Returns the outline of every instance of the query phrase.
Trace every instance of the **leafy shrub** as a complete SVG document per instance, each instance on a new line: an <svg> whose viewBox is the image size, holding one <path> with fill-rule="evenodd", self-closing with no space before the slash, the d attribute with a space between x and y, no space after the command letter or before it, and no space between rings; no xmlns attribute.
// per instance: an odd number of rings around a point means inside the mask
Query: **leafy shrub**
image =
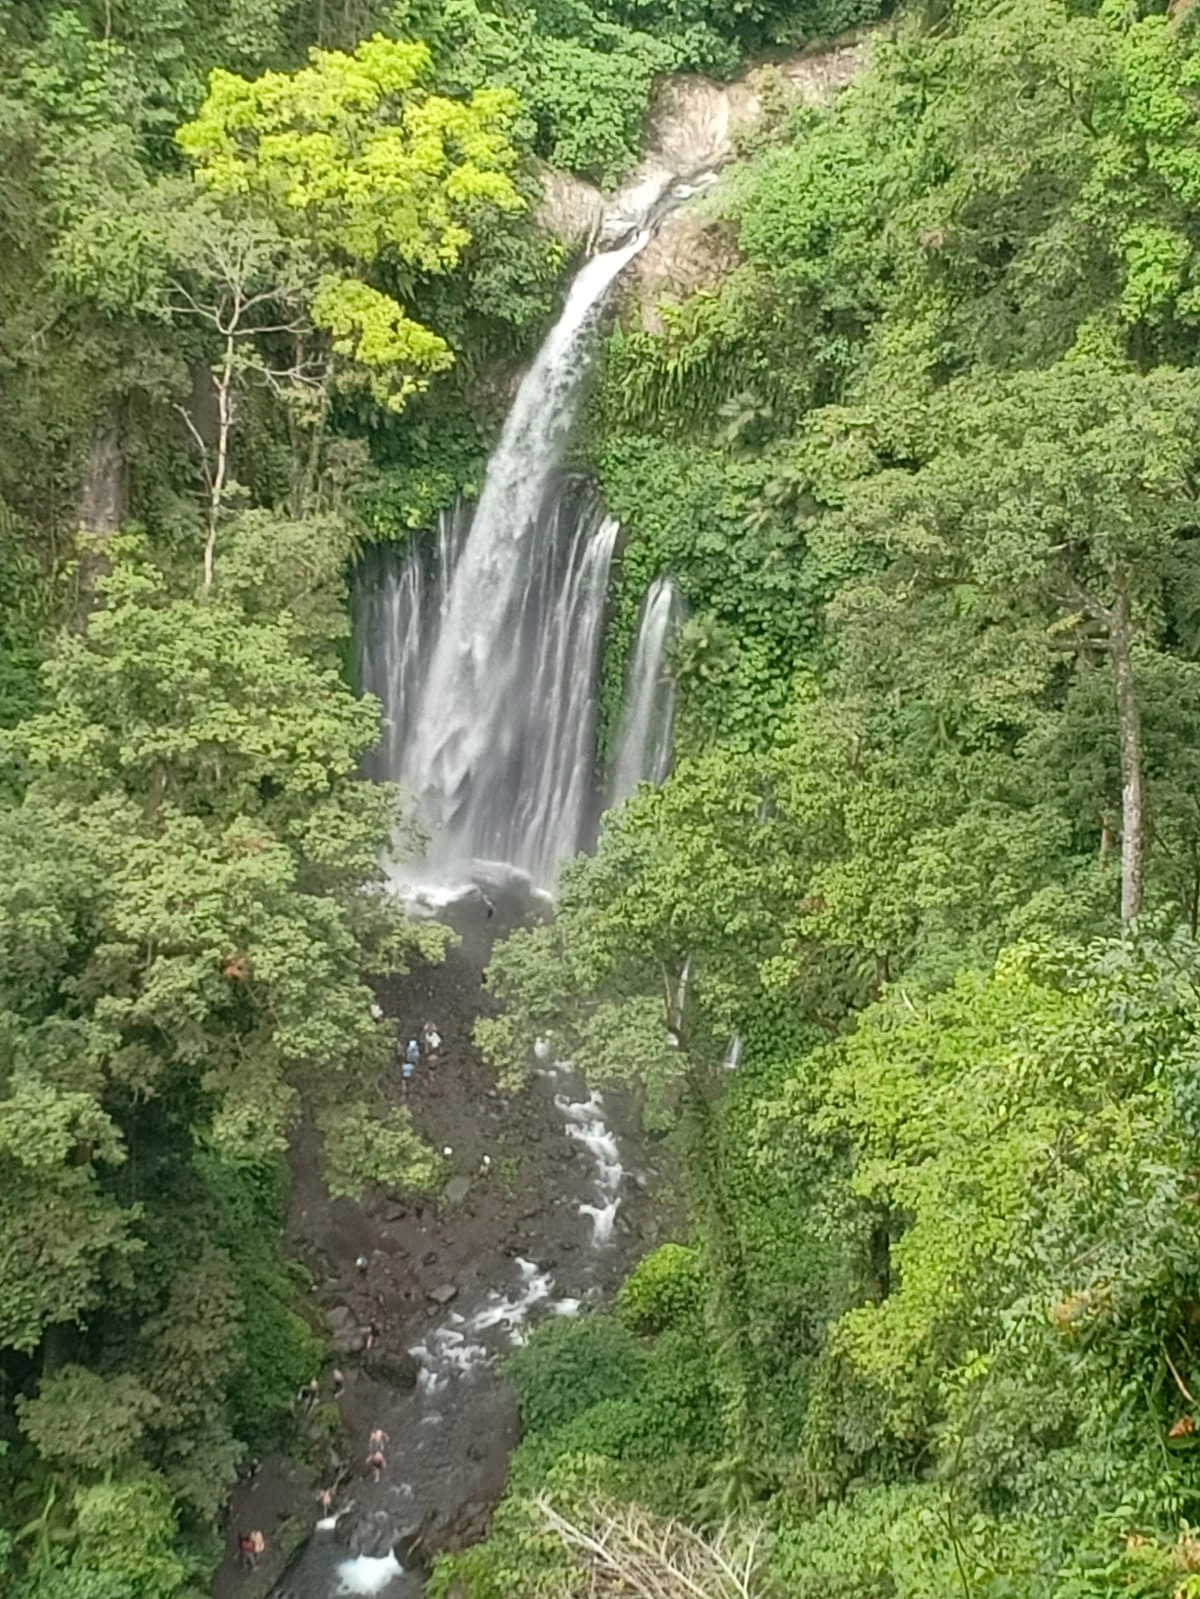
<svg viewBox="0 0 1200 1599"><path fill-rule="evenodd" d="M231 1259L234 1280L243 1300L240 1336L241 1360L229 1382L229 1413L233 1430L254 1454L261 1454L279 1441L289 1419L288 1405L298 1387L309 1379L325 1359L325 1346L297 1310L302 1270L285 1264L277 1250L284 1210L284 1175L282 1166L233 1166L205 1156L200 1164L218 1207L217 1237Z"/></svg>
<svg viewBox="0 0 1200 1599"><path fill-rule="evenodd" d="M440 1156L415 1132L408 1107L393 1108L381 1119L374 1117L363 1102L357 1101L326 1113L320 1122L325 1137L328 1188L334 1198L359 1198L370 1185L420 1192L431 1192L439 1186L445 1166Z"/></svg>
<svg viewBox="0 0 1200 1599"><path fill-rule="evenodd" d="M601 1401L622 1399L634 1393L644 1373L646 1357L627 1328L608 1316L592 1316L576 1320L562 1319L549 1322L536 1331L528 1344L513 1355L506 1368L518 1391L524 1423L531 1432L546 1432L567 1422Z"/></svg>
<svg viewBox="0 0 1200 1599"><path fill-rule="evenodd" d="M681 1325L698 1314L702 1306L705 1282L699 1251L676 1243L667 1243L642 1260L622 1286L617 1299L616 1314L623 1324L636 1333L653 1334Z"/></svg>

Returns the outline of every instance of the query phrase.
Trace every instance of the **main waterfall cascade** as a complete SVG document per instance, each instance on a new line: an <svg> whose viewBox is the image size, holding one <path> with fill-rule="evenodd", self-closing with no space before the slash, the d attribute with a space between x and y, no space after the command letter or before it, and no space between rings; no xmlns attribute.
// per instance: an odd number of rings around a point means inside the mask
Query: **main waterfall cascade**
<svg viewBox="0 0 1200 1599"><path fill-rule="evenodd" d="M592 842L600 803L596 780L597 691L611 571L619 529L584 482L561 471L562 457L575 419L594 329L606 295L617 276L653 236L649 221L625 242L590 259L573 282L563 311L519 387L472 518L459 513L442 517L435 552L412 549L367 598L362 656L362 685L384 703L387 724L375 774L395 780L416 797L431 840L421 874L456 881L499 863L526 873L539 888L551 888L558 864ZM648 595L630 677L610 800L622 799L642 778L662 779L670 762L670 703L662 679L665 644L674 616L673 590L661 583ZM656 218L710 180L660 194L647 215Z"/></svg>

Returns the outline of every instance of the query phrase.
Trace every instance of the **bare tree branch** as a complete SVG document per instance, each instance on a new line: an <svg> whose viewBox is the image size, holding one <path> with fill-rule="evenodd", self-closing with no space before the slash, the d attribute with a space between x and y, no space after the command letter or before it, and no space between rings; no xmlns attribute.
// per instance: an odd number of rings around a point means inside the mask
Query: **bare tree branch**
<svg viewBox="0 0 1200 1599"><path fill-rule="evenodd" d="M542 1497L535 1502L548 1527L579 1561L587 1575L589 1599L766 1599L766 1580L762 1570L759 1532L727 1526L709 1537L675 1520L659 1520L637 1506L592 1505L584 1525L570 1519Z"/></svg>

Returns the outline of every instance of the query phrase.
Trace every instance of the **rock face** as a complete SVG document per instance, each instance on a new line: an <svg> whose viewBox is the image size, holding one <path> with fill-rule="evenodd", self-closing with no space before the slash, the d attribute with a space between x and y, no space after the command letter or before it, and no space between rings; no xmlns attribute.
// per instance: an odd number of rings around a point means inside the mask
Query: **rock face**
<svg viewBox="0 0 1200 1599"><path fill-rule="evenodd" d="M679 304L697 291L713 288L735 268L740 259L733 225L705 215L701 209L686 209L669 218L631 267L620 294L620 308L626 322L653 334L664 328L663 303Z"/></svg>
<svg viewBox="0 0 1200 1599"><path fill-rule="evenodd" d="M829 99L853 80L865 60L865 46L855 41L822 53L806 54L753 70L729 84L683 75L666 78L661 85L652 110L650 152L643 166L652 170L664 168L686 180L718 170L735 156L738 139L763 122L774 109L799 99L811 103ZM698 290L715 287L739 262L733 227L705 214L703 204L679 210L665 219L654 239L635 260L619 284L619 312L624 322L654 333L662 330L662 302L678 303Z"/></svg>
<svg viewBox="0 0 1200 1599"><path fill-rule="evenodd" d="M586 253L616 244L670 198L669 193L679 182L689 186L733 159L739 137L761 123L773 110L799 98L810 103L826 99L851 82L865 61L865 45L856 40L821 52L807 53L751 70L728 84L688 74L668 75L658 84L648 123L647 154L616 196L609 197L581 179L546 168L541 220L574 248ZM660 301L677 300L719 281L738 261L732 230L693 207L669 216L650 245L638 256L621 280L619 301L623 318L653 332L662 328Z"/></svg>
<svg viewBox="0 0 1200 1599"><path fill-rule="evenodd" d="M417 1385L419 1368L414 1358L405 1350L384 1350L377 1346L367 1354L362 1369L372 1380L386 1384L391 1388L404 1392L411 1391Z"/></svg>
<svg viewBox="0 0 1200 1599"><path fill-rule="evenodd" d="M392 1550L401 1535L394 1518L385 1510L350 1509L338 1518L335 1531L336 1540L346 1547L352 1556L365 1556L375 1559L386 1557Z"/></svg>

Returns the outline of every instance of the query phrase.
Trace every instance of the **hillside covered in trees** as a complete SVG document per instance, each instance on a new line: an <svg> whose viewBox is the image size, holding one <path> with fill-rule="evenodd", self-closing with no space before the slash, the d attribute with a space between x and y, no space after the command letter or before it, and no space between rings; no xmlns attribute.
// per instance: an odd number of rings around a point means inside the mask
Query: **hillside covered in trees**
<svg viewBox="0 0 1200 1599"><path fill-rule="evenodd" d="M600 719L606 760L643 596L669 574L688 609L668 660L678 696L673 773L604 816L595 850L562 866L553 916L496 944L478 1042L510 1091L532 1077L544 1038L600 1088L625 1088L678 1173L678 1234L644 1259L609 1306L549 1320L509 1362L525 1428L489 1538L434 1564L432 1599L1198 1599L1200 1567L1200 10L1180 0L497 0L0 0L0 1253L0 1591L17 1599L195 1599L211 1590L230 1489L254 1457L300 1450L289 1402L329 1356L281 1237L290 1139L301 1115L322 1129L330 1189L433 1187L438 1167L405 1106L381 1123L367 1108L393 1044L371 1016L372 981L440 959L449 935L388 892L384 851L418 835L412 796L362 776L381 713L354 685L350 592L368 546L424 538L459 497L477 497L513 384L550 324L581 251L539 220L548 170L614 190L637 163L656 84L668 73L754 74L763 111L698 207L724 263L708 285L647 315L627 297L607 319L572 457L625 530L607 609ZM866 42L857 81L820 107L792 97L778 63L856 28Z"/></svg>

